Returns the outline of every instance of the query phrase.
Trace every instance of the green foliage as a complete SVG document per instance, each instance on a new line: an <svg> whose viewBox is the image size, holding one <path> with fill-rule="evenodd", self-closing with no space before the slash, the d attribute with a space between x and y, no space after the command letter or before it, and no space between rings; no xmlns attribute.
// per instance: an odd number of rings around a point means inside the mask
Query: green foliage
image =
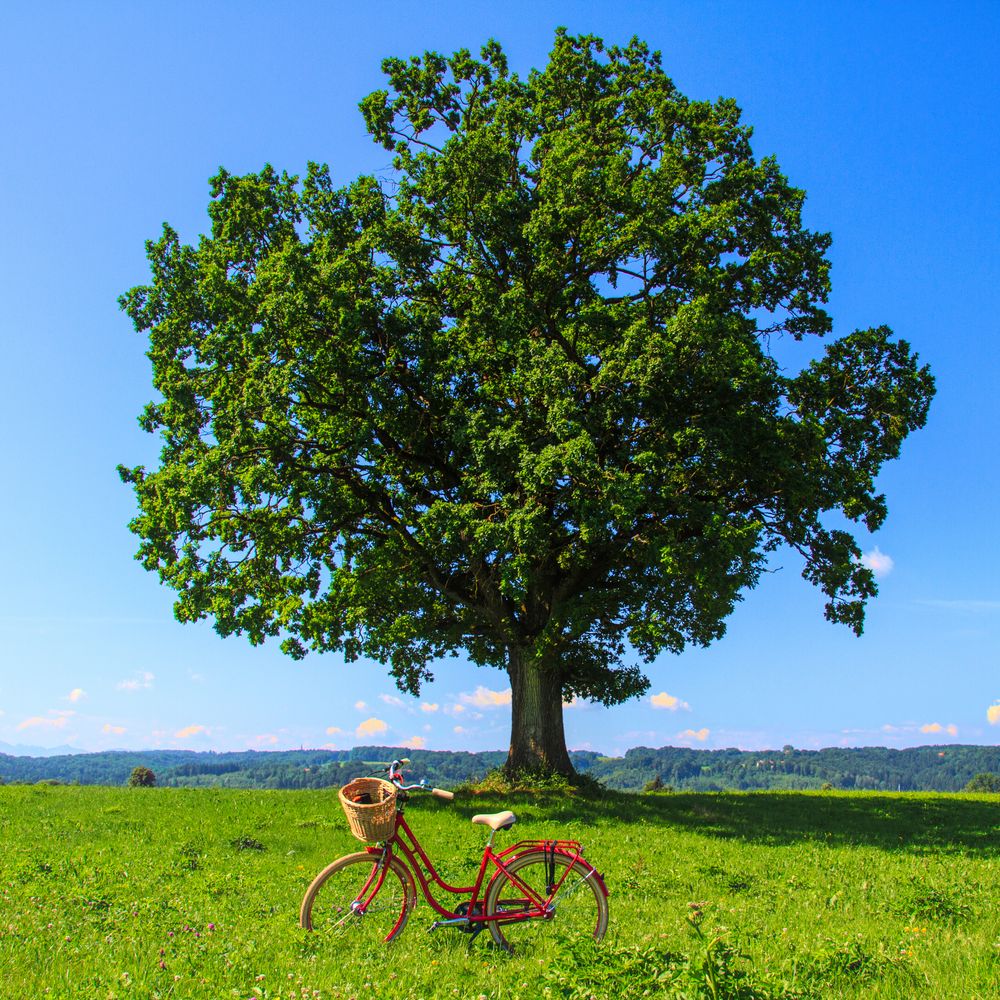
<svg viewBox="0 0 1000 1000"><path fill-rule="evenodd" d="M265 851L266 847L262 842L251 836L243 835L234 839L230 842L232 847L237 851Z"/></svg>
<svg viewBox="0 0 1000 1000"><path fill-rule="evenodd" d="M175 612L181 622L211 617L220 635L245 634L254 644L278 636L291 656L327 650L384 661L402 689L417 693L435 658L457 652L512 673L516 765L569 768L562 739L561 700L576 695L612 705L649 687L629 651L645 658L718 639L741 592L757 585L769 551L788 545L803 555L805 576L827 595L826 616L859 632L875 582L850 531L825 527L828 512L874 531L887 513L875 476L927 414L934 381L907 346L883 326L847 334L799 372L772 355L772 344L829 333L827 236L802 226L803 198L770 157L758 160L733 100L693 101L679 92L644 42L618 47L559 30L547 66L524 77L511 72L499 46L383 63L388 85L360 102L368 131L394 157L391 177L363 176L337 189L326 166L310 164L303 180L272 169L237 177L222 169L212 180L211 233L189 246L169 226L147 248L153 279L120 299L138 330L148 335L157 398L141 416L142 427L164 438L159 468L120 469L138 498L139 559L178 593ZM522 692L521 675L548 679L541 700Z"/></svg>
<svg viewBox="0 0 1000 1000"><path fill-rule="evenodd" d="M498 795L520 793L575 796L598 798L606 793L607 789L588 774L575 774L567 776L545 771L539 772L523 771L511 773L507 768L499 768L488 773L480 780L465 782L460 785L457 790L477 795L484 794Z"/></svg>
<svg viewBox="0 0 1000 1000"><path fill-rule="evenodd" d="M900 965L900 956L870 951L860 935L855 938L840 942L830 941L808 959L805 970L805 978L820 993L845 980L861 984L872 984L885 976L889 970Z"/></svg>
<svg viewBox="0 0 1000 1000"><path fill-rule="evenodd" d="M901 899L899 906L900 911L916 921L936 921L949 924L961 922L970 916L971 908L962 898L962 893L953 886L930 885L920 878L914 878Z"/></svg>
<svg viewBox="0 0 1000 1000"><path fill-rule="evenodd" d="M569 785L578 790L595 783L603 787L638 792L644 789L650 773L659 775L665 789L702 791L768 789L966 791L975 774L1000 769L1000 746L949 746L945 747L828 749L777 754L772 751L710 751L681 748L634 748L618 759L585 750L570 754L577 776L549 779L552 788ZM0 755L0 780L11 782L48 782L124 785L136 765L154 770L159 786L304 789L337 787L380 763L405 755L412 759L411 771L442 787L478 783L502 766L506 755L503 751L469 752L413 750L380 746L364 746L342 751L308 750L259 752L121 751L36 758ZM489 778L498 791L512 787L510 780L494 774Z"/></svg>
<svg viewBox="0 0 1000 1000"><path fill-rule="evenodd" d="M671 747L629 749L622 758L596 757L591 760L576 761L576 766L612 788L643 791L651 772L676 789L696 790L807 789L892 791L923 790L960 791L977 772L1000 767L1000 746L920 746L900 750L881 747L849 748L827 748L817 751L793 749L786 751L742 751L734 749L711 751Z"/></svg>
<svg viewBox="0 0 1000 1000"><path fill-rule="evenodd" d="M178 849L178 854L180 858L179 865L183 868L194 871L201 867L201 860L204 852L201 845L188 841L181 845Z"/></svg>
<svg viewBox="0 0 1000 1000"><path fill-rule="evenodd" d="M963 791L975 793L1000 793L1000 774L996 774L988 772L982 772L975 775L968 783L965 787Z"/></svg>
<svg viewBox="0 0 1000 1000"><path fill-rule="evenodd" d="M459 797L450 805L414 794L407 806L409 821L453 884L470 884L486 836L468 821L472 814L515 806L519 821L513 831L497 834L500 847L524 838L579 838L609 885L611 922L605 941L568 952L546 940L513 956L449 930L425 933L435 914L418 905L403 936L383 955L343 942L336 947L297 928L299 901L312 876L335 857L358 849L331 791L255 791L163 788L151 795L133 795L127 788L0 787L0 973L6 997L156 997L310 1000L547 997L635 1000L639 997L850 1000L991 996L995 993L1000 918L995 901L1000 804L986 797L847 794L607 795L597 801L546 793ZM914 917L914 900L929 900L932 891L961 907L961 916ZM268 851L233 849L242 837L266 843Z"/></svg>
<svg viewBox="0 0 1000 1000"><path fill-rule="evenodd" d="M699 929L698 947L691 953L676 953L653 947L636 947L624 949L594 945L578 946L572 949L547 971L543 978L549 995L567 1000L592 1000L595 996L607 1000L636 1000L657 996L681 998L691 1000L799 1000L807 994L788 988L784 982L775 982L751 966L731 947L723 936L705 937Z"/></svg>
<svg viewBox="0 0 1000 1000"><path fill-rule="evenodd" d="M137 766L132 770L127 784L131 787L153 787L156 783L156 779L153 771L147 767L143 766Z"/></svg>

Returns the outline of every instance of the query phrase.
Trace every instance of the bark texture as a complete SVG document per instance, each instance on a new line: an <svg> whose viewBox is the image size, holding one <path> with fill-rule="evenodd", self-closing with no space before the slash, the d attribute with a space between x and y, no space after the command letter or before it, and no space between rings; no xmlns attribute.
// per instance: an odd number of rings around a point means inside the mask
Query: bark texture
<svg viewBox="0 0 1000 1000"><path fill-rule="evenodd" d="M547 669L536 660L515 649L510 651L508 671L512 690L512 734L508 758L503 770L510 776L525 773L552 773L572 777L575 773L566 746L563 722L562 682L557 670Z"/></svg>

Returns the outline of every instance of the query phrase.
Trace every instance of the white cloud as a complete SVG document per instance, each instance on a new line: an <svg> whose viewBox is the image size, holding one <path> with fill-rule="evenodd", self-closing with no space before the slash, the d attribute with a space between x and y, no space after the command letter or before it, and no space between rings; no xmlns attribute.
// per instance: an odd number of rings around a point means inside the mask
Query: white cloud
<svg viewBox="0 0 1000 1000"><path fill-rule="evenodd" d="M671 711L684 710L690 710L690 705L677 697L669 694L666 691L650 696L650 701L653 708L658 709L663 709Z"/></svg>
<svg viewBox="0 0 1000 1000"><path fill-rule="evenodd" d="M180 739L186 739L196 735L209 735L209 730L206 726L197 724L185 727L174 733L175 738Z"/></svg>
<svg viewBox="0 0 1000 1000"><path fill-rule="evenodd" d="M428 713L434 713L438 711L440 707L438 703L433 703L423 702L420 706L421 711Z"/></svg>
<svg viewBox="0 0 1000 1000"><path fill-rule="evenodd" d="M1000 700L987 709L987 716L988 722L992 725L996 725L1000 724Z"/></svg>
<svg viewBox="0 0 1000 1000"><path fill-rule="evenodd" d="M67 713L55 715L51 717L36 716L30 717L25 719L16 726L17 730L22 731L31 728L53 728L60 729L65 727L68 721L68 717L74 713Z"/></svg>
<svg viewBox="0 0 1000 1000"><path fill-rule="evenodd" d="M677 739L682 740L693 740L703 742L707 739L710 734L710 730L706 728L695 730L689 728L677 734Z"/></svg>
<svg viewBox="0 0 1000 1000"><path fill-rule="evenodd" d="M884 553L883 554L877 546L872 551L862 555L860 562L869 569L870 569L877 578L883 578L890 574L894 567L894 560L888 555Z"/></svg>
<svg viewBox="0 0 1000 1000"><path fill-rule="evenodd" d="M464 735L467 731L463 726L458 725L453 727L453 732L458 735Z"/></svg>
<svg viewBox="0 0 1000 1000"><path fill-rule="evenodd" d="M326 734L331 736L343 734L344 730L338 727L334 726L330 726L325 729Z"/></svg>
<svg viewBox="0 0 1000 1000"><path fill-rule="evenodd" d="M932 734L945 732L949 735L954 736L958 735L958 727L952 723L946 726L936 722L920 725L920 732L926 734Z"/></svg>
<svg viewBox="0 0 1000 1000"><path fill-rule="evenodd" d="M358 711L365 711L368 706L364 701L360 700L355 703L354 708Z"/></svg>
<svg viewBox="0 0 1000 1000"><path fill-rule="evenodd" d="M406 748L411 749L423 749L426 745L426 738L419 736L413 736L408 739L401 742L401 745Z"/></svg>
<svg viewBox="0 0 1000 1000"><path fill-rule="evenodd" d="M102 727L102 733L114 735L122 735L127 731L125 727L108 723L105 723Z"/></svg>
<svg viewBox="0 0 1000 1000"><path fill-rule="evenodd" d="M272 746L277 744L279 740L278 736L274 734L262 734L254 736L253 741L254 745L268 745Z"/></svg>
<svg viewBox="0 0 1000 1000"><path fill-rule="evenodd" d="M76 703L87 697L86 692L81 688L74 688L67 697L67 700Z"/></svg>
<svg viewBox="0 0 1000 1000"><path fill-rule="evenodd" d="M356 730L356 736L360 738L372 736L386 732L389 728L387 723L375 717L371 717L359 724Z"/></svg>
<svg viewBox="0 0 1000 1000"><path fill-rule="evenodd" d="M499 707L511 704L512 692L510 688L497 691L492 690L483 686L478 686L473 694L460 694L460 700L465 704L481 708Z"/></svg>
<svg viewBox="0 0 1000 1000"><path fill-rule="evenodd" d="M382 702L393 707L404 708L405 704L401 698L391 694L380 694L379 697Z"/></svg>
<svg viewBox="0 0 1000 1000"><path fill-rule="evenodd" d="M445 714L452 715L460 715L466 711L465 706L461 704L456 703L452 704L446 705L444 709Z"/></svg>
<svg viewBox="0 0 1000 1000"><path fill-rule="evenodd" d="M122 691L133 692L151 688L155 678L154 674L148 671L138 672L133 678L120 681L117 685L117 689Z"/></svg>

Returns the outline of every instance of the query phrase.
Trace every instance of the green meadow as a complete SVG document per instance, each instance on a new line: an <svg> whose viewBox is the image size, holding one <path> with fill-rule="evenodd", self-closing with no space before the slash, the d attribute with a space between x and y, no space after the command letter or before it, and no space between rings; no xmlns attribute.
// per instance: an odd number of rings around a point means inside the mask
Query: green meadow
<svg viewBox="0 0 1000 1000"><path fill-rule="evenodd" d="M410 803L408 818L445 876L461 882L475 869L485 830L468 822L473 813L512 807L520 822L504 839L554 837L579 839L609 885L611 922L604 942L561 953L545 936L513 956L450 928L428 933L433 911L419 904L397 943L374 951L332 946L297 927L300 898L315 873L337 856L357 849L332 791L274 791L8 786L0 788L0 990L5 997L308 999L393 998L634 998L652 996L731 998L995 998L1000 996L1000 804L996 796L862 793L611 794L597 800L555 796L458 796L450 806L427 797Z"/></svg>

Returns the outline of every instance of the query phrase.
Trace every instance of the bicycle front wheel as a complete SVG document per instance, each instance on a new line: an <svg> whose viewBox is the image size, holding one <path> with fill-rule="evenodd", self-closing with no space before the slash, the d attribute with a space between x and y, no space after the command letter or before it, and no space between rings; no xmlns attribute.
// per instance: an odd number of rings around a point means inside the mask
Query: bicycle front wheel
<svg viewBox="0 0 1000 1000"><path fill-rule="evenodd" d="M320 872L306 891L300 910L300 926L328 937L373 945L391 942L404 928L409 914L416 902L416 891L412 876L404 864L397 858L391 858L383 874L379 855L362 852L341 857Z"/></svg>
<svg viewBox="0 0 1000 1000"><path fill-rule="evenodd" d="M601 877L589 863L580 858L558 853L554 855L538 850L519 855L505 865L512 878L502 871L498 872L488 889L485 901L485 913L505 915L505 919L488 923L495 942L510 952L516 947L529 945L540 936L561 944L590 939L598 941L604 937L608 922L608 908L606 892ZM535 906L524 890L524 885L549 905L549 915L544 917L525 917Z"/></svg>

